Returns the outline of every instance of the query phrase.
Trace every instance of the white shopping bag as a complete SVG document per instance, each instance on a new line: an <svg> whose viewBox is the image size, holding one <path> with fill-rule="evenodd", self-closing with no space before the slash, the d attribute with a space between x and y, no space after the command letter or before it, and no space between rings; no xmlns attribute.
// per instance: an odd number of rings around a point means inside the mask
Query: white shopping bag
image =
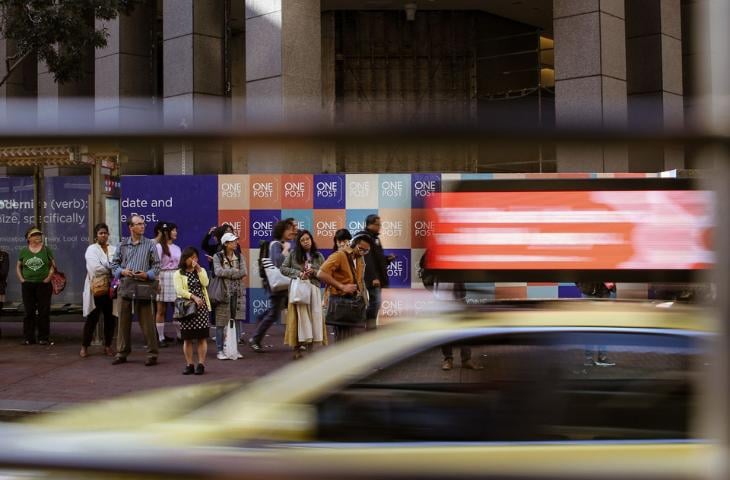
<svg viewBox="0 0 730 480"><path fill-rule="evenodd" d="M308 280L294 279L291 282L289 292L289 304L296 304L309 305L311 298L311 292L313 285Z"/></svg>
<svg viewBox="0 0 730 480"><path fill-rule="evenodd" d="M243 357L238 350L238 341L236 333L235 324L235 319L230 319L227 327L225 333L225 339L223 353L228 359L235 360Z"/></svg>

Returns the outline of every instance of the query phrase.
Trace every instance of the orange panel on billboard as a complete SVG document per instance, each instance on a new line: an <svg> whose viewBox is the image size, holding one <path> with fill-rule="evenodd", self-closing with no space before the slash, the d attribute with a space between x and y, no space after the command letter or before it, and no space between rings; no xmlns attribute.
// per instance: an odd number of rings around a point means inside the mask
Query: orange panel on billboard
<svg viewBox="0 0 730 480"><path fill-rule="evenodd" d="M281 175L281 209L309 209L313 208L313 175L300 174L298 175Z"/></svg>
<svg viewBox="0 0 730 480"><path fill-rule="evenodd" d="M250 196L250 210L276 210L281 209L281 177L278 175L251 175L249 180Z"/></svg>
<svg viewBox="0 0 730 480"><path fill-rule="evenodd" d="M345 228L346 224L346 210L315 210L313 218L313 228L312 232L316 243L319 249L333 249L333 244L334 234L338 229Z"/></svg>

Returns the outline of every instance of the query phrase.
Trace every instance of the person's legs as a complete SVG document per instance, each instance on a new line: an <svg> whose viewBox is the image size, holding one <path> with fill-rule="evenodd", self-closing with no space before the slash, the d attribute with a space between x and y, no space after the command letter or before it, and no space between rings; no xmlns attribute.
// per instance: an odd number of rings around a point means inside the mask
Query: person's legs
<svg viewBox="0 0 730 480"><path fill-rule="evenodd" d="M116 357L119 359L125 359L131 351L131 345L130 341L132 316L131 311L131 301L121 298L119 306L119 313L117 333L117 352Z"/></svg>
<svg viewBox="0 0 730 480"><path fill-rule="evenodd" d="M442 366L442 370L451 370L453 367L453 346L450 344L446 345L443 345L441 349L443 357Z"/></svg>
<svg viewBox="0 0 730 480"><path fill-rule="evenodd" d="M206 360L208 346L207 339L203 338L197 340L197 346L198 364L204 365Z"/></svg>
<svg viewBox="0 0 730 480"><path fill-rule="evenodd" d="M36 343L36 337L35 333L36 323L36 313L37 307L35 282L33 283L26 281L21 284L21 290L23 305L25 310L25 314L23 322L23 331L25 343Z"/></svg>
<svg viewBox="0 0 730 480"><path fill-rule="evenodd" d="M113 314L113 300L106 295L96 298L95 301L99 300L96 304L98 309L99 307L104 317L104 343L108 354L111 346L116 325L116 319Z"/></svg>
<svg viewBox="0 0 730 480"><path fill-rule="evenodd" d="M168 346L165 342L165 337L164 333L166 310L166 302L156 301L156 308L155 323L159 344L161 346Z"/></svg>
<svg viewBox="0 0 730 480"><path fill-rule="evenodd" d="M157 332L155 327L152 309L152 302L138 302L137 308L139 321L147 347L147 358L150 359L154 358L156 359L159 353L158 346Z"/></svg>
<svg viewBox="0 0 730 480"><path fill-rule="evenodd" d="M224 345L224 341L225 327L221 326L216 326L216 338L215 336L216 344L216 348L218 353L222 353L223 351Z"/></svg>
<svg viewBox="0 0 730 480"><path fill-rule="evenodd" d="M369 300L368 306L366 312L366 330L373 330L377 328L377 317L382 304L382 289L379 287L368 287Z"/></svg>
<svg viewBox="0 0 730 480"><path fill-rule="evenodd" d="M281 312L285 306L287 297L285 295L275 294L270 295L271 307L265 311L256 327L255 331L249 342L252 346L255 345L260 346L261 341L268 330L280 317Z"/></svg>
<svg viewBox="0 0 730 480"><path fill-rule="evenodd" d="M192 340L184 340L183 343L183 351L186 363L186 365L192 365L193 363L193 349Z"/></svg>
<svg viewBox="0 0 730 480"><path fill-rule="evenodd" d="M86 318L83 329L83 334L82 345L85 349L90 346L93 338L93 333L98 323L101 310L99 303L95 297L95 308Z"/></svg>
<svg viewBox="0 0 730 480"><path fill-rule="evenodd" d="M38 318L37 323L38 327L38 342L48 342L50 337L50 308L53 291L51 283L48 283L42 283L38 284L37 293L37 298Z"/></svg>

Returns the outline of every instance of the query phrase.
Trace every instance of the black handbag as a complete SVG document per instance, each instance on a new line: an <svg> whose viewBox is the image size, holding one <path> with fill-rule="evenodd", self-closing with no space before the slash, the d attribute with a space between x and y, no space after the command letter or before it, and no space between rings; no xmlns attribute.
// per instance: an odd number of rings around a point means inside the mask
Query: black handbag
<svg viewBox="0 0 730 480"><path fill-rule="evenodd" d="M158 280L141 280L131 277L124 277L121 281L118 291L118 295L123 299L137 301L154 301L158 291Z"/></svg>
<svg viewBox="0 0 730 480"><path fill-rule="evenodd" d="M178 297L174 302L174 306L173 319L183 319L189 317L193 315L197 312L197 306L195 302L190 299L186 299Z"/></svg>
<svg viewBox="0 0 730 480"><path fill-rule="evenodd" d="M367 303L359 290L355 294L342 296L334 295L330 295L325 321L327 325L353 327L364 327L367 307ZM352 273L353 280L357 285L357 275L348 257L348 264Z"/></svg>
<svg viewBox="0 0 730 480"><path fill-rule="evenodd" d="M361 294L351 296L342 296L330 295L329 300L328 307L325 319L327 325L337 326L358 327L364 327L367 304Z"/></svg>

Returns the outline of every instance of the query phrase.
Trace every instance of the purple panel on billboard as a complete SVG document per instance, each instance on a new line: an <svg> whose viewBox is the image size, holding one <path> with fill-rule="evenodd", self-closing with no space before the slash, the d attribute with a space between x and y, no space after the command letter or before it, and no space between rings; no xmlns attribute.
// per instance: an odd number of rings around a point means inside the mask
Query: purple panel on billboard
<svg viewBox="0 0 730 480"><path fill-rule="evenodd" d="M258 248L261 240L272 240L274 225L281 220L281 210L251 210L250 213L250 236L249 234L250 242L249 248Z"/></svg>
<svg viewBox="0 0 730 480"><path fill-rule="evenodd" d="M19 250L27 245L24 235L28 228L35 223L34 212L34 182L33 177L0 177L0 247L8 253L10 262L6 297L7 303L21 301L20 284L15 280L14 267L17 262Z"/></svg>
<svg viewBox="0 0 730 480"><path fill-rule="evenodd" d="M388 265L387 270L390 286L392 288L411 288L411 249L385 249L385 255L394 255L395 259Z"/></svg>
<svg viewBox="0 0 730 480"><path fill-rule="evenodd" d="M256 323L259 316L263 314L271 305L268 295L265 289L261 288L249 288L247 292L247 308L246 323Z"/></svg>
<svg viewBox="0 0 730 480"><path fill-rule="evenodd" d="M88 201L91 190L89 176L63 176L45 178L45 205L43 215L43 228L47 243L54 253L57 266L66 275L67 285L63 292L54 298L54 303L82 303L82 295L86 274L84 253L89 244L88 233L88 214L89 210Z"/></svg>
<svg viewBox="0 0 730 480"><path fill-rule="evenodd" d="M558 298L581 298L581 293L580 289L576 286L564 285L558 285Z"/></svg>
<svg viewBox="0 0 730 480"><path fill-rule="evenodd" d="M320 174L314 176L314 209L346 209L345 175L333 174Z"/></svg>
<svg viewBox="0 0 730 480"><path fill-rule="evenodd" d="M441 174L412 174L411 203L411 208L415 208L417 209L426 207L426 199L432 194L441 191Z"/></svg>
<svg viewBox="0 0 730 480"><path fill-rule="evenodd" d="M156 222L162 221L176 223L178 235L175 243L183 249L189 245L199 249L203 238L211 227L218 224L218 181L216 175L180 175L178 176L122 176L121 185L122 190L121 205L122 237L129 237L129 230L126 224L127 219L133 214L140 214L146 221L145 236L152 237ZM201 252L201 264L207 264L205 257Z"/></svg>

